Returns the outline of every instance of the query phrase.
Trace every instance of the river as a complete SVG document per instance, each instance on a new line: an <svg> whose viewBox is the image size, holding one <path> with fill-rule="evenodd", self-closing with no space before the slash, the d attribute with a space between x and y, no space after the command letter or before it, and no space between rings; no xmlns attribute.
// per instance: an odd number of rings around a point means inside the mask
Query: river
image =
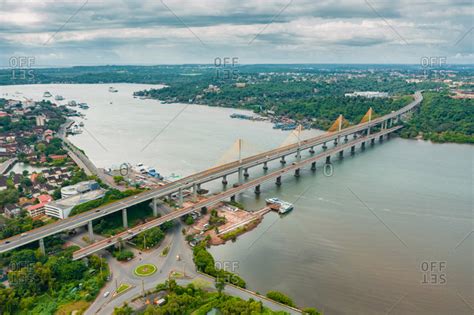
<svg viewBox="0 0 474 315"><path fill-rule="evenodd" d="M267 215L260 226L231 243L209 249L217 260L234 262L235 271L246 280L250 289L263 293L273 289L289 294L299 306L313 306L327 314L471 314L473 305L474 261L472 195L473 145L439 144L394 138L352 155L346 154L342 161L335 159L332 170L318 168L315 174L305 169L299 178L287 175L279 188L270 183L262 186L262 193L257 199L251 190L242 194L236 199L252 210L263 206L265 198L276 196L295 204L295 210L283 217L272 214ZM18 91L16 98L29 97L40 100L45 90L64 96L66 102L72 99L89 104L83 133L69 139L84 151L98 167L117 166L124 162L136 163L141 162L154 167L164 175L186 175L238 157L235 140L243 138L243 156L298 140L289 133L273 129L270 123L232 119L228 116L238 110L181 104L162 104L158 101L133 98L132 92L152 86L135 84L114 84L118 93L108 93L108 85L68 85L1 86L0 97L10 97ZM316 129L300 134L301 139L320 134ZM205 185L213 191L220 189L219 183ZM251 169L251 177L261 173L260 169Z"/></svg>

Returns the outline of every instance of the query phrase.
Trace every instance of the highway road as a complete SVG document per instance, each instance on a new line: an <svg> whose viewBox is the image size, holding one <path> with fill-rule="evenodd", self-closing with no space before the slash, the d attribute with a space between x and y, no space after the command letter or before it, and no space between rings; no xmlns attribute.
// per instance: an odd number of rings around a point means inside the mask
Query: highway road
<svg viewBox="0 0 474 315"><path fill-rule="evenodd" d="M283 168L242 184L240 186L231 188L217 195L214 195L205 200L188 207L167 214L138 226L132 228L103 240L96 242L73 253L73 259L79 259L87 256L97 251L117 243L119 239L126 240L134 237L144 231L180 217L194 211L199 211L204 207L208 207L237 194L243 191L272 180L287 173L294 171L319 160L324 159L328 156L334 155L341 151L360 144L390 133L402 128L402 126L397 126L392 128L383 130L379 132L366 136L357 139L337 146L327 150L312 157L299 162L292 163L292 164Z"/></svg>
<svg viewBox="0 0 474 315"><path fill-rule="evenodd" d="M393 119L411 110L421 102L422 98L421 92L415 92L415 100L403 108L399 110L365 123L343 129L342 131L328 133L302 141L298 143L271 150L246 158L241 161L236 161L193 174L155 189L143 192L139 194L60 221L29 231L24 236L19 235L0 241L0 253L2 253L43 238L67 230L86 225L89 221L98 219L113 212L119 211L130 206L156 198L160 198L197 184L202 184L222 177L226 175L238 172L238 170L248 168L281 158L283 156L294 154L298 149L303 150L329 142L342 137L364 131L369 127L374 127L389 119Z"/></svg>

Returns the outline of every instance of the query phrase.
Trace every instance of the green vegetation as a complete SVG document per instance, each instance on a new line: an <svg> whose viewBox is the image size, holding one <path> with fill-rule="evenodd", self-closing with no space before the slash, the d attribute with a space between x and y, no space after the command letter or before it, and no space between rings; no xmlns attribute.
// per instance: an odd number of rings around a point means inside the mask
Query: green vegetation
<svg viewBox="0 0 474 315"><path fill-rule="evenodd" d="M72 210L70 215L72 216L78 214L85 212L113 202L121 199L126 198L139 193L144 190L133 189L135 190L127 190L122 192L116 189L111 189L106 192L103 198L98 199L94 200L75 206Z"/></svg>
<svg viewBox="0 0 474 315"><path fill-rule="evenodd" d="M133 239L133 243L139 248L143 250L146 249L152 248L160 244L163 239L164 239L165 235L165 233L159 228L161 227L155 227L141 233Z"/></svg>
<svg viewBox="0 0 474 315"><path fill-rule="evenodd" d="M224 241L230 240L235 241L239 235L243 234L244 233L254 226L259 223L260 219L256 219L246 224L235 229L220 236Z"/></svg>
<svg viewBox="0 0 474 315"><path fill-rule="evenodd" d="M213 257L206 249L205 244L206 243L202 242L196 245L193 249L193 259L197 269L202 272L207 274L213 277L223 280L224 282L233 284L242 288L246 288L246 283L242 278L235 274L225 270L215 268L215 262Z"/></svg>
<svg viewBox="0 0 474 315"><path fill-rule="evenodd" d="M280 292L276 291L269 291L266 296L271 299L280 303L293 307L295 307L295 305L291 298Z"/></svg>
<svg viewBox="0 0 474 315"><path fill-rule="evenodd" d="M120 284L120 285L116 291L116 294L120 294L128 290L132 287L131 285L126 283L124 283Z"/></svg>
<svg viewBox="0 0 474 315"><path fill-rule="evenodd" d="M211 213L209 220L209 225L213 227L216 227L222 225L226 223L226 218L223 216L219 216L217 210L213 209L212 208Z"/></svg>
<svg viewBox="0 0 474 315"><path fill-rule="evenodd" d="M402 129L401 136L407 138L415 138L421 134L423 139L437 142L474 143L474 99L454 99L450 97L448 93L427 92L423 94L424 99L418 112L406 123L406 127Z"/></svg>
<svg viewBox="0 0 474 315"><path fill-rule="evenodd" d="M256 301L252 299L246 301L239 298L213 292L209 292L198 287L193 284L189 284L185 287L177 285L174 280L170 280L157 286L157 290L163 290L167 291L166 302L164 305L160 306L149 305L142 314L147 315L177 314L184 315L196 314L197 315L206 314L212 310L217 309L223 314L251 314L274 315L279 315L288 314L285 312L276 312L264 307L260 301ZM114 315L125 314L130 314L122 310L127 307L127 304L124 308L116 309Z"/></svg>
<svg viewBox="0 0 474 315"><path fill-rule="evenodd" d="M170 248L170 246L166 246L163 250L161 254L161 256L167 256L169 252Z"/></svg>
<svg viewBox="0 0 474 315"><path fill-rule="evenodd" d="M135 275L143 277L149 276L153 274L157 271L157 267L155 265L151 264L144 264L137 267L136 267L134 271Z"/></svg>
<svg viewBox="0 0 474 315"><path fill-rule="evenodd" d="M53 314L63 305L69 305L75 302L83 301L88 302L93 301L104 284L109 273L108 267L105 261L96 256L89 256L87 264L83 261L72 261L72 252L78 249L78 247L70 247L58 254L45 256L38 251L26 249L13 252L2 258L2 265L9 269L8 277L11 288L0 287L0 314Z"/></svg>
<svg viewBox="0 0 474 315"><path fill-rule="evenodd" d="M116 250L118 251L113 251L112 255L119 261L126 261L130 260L134 258L134 253L128 250Z"/></svg>
<svg viewBox="0 0 474 315"><path fill-rule="evenodd" d="M5 222L3 227L0 230L0 239L4 239L36 228L44 225L45 223L40 220L34 220L29 216L27 215L26 211L22 211L19 217L11 219L4 218Z"/></svg>

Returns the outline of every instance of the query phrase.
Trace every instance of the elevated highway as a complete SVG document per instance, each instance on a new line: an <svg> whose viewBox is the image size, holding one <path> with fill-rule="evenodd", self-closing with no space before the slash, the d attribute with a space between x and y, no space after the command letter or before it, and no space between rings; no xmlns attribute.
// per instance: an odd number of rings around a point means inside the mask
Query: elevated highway
<svg viewBox="0 0 474 315"><path fill-rule="evenodd" d="M177 193L180 205L183 199L183 190L192 187L195 195L201 184L222 178L225 183L226 176L235 173L247 173L247 169L260 165L266 168L268 162L280 159L284 163L285 156L295 154L299 155L302 151L309 149L310 153L314 154L314 147L321 145L326 148L326 143L333 141L338 145L339 150L343 147L341 139L348 141L348 136L353 135L354 139L363 134L368 134L370 140L374 137L369 135L371 129L380 128L385 131L394 129L387 129L395 121L399 121L402 116L412 111L422 100L421 92L416 92L411 103L399 110L363 123L337 131L328 133L302 141L298 143L271 150L249 157L202 171L155 189L147 191L69 218L32 230L22 235L19 235L0 241L0 254L35 241L40 241L40 247L44 250L43 238L68 230L87 225L92 228L92 221L103 217L117 211L122 211L126 222L126 209L131 206L148 201L152 202L154 213L156 217L158 199Z"/></svg>
<svg viewBox="0 0 474 315"><path fill-rule="evenodd" d="M190 206L167 214L161 217L135 227L106 239L96 242L73 253L73 259L79 259L87 256L95 252L117 243L121 240L126 240L135 237L140 233L169 221L179 218L194 211L199 211L203 208L212 206L219 202L230 198L243 191L253 188L257 188L256 193L260 192L260 185L276 179L277 183L281 183L281 176L293 172L299 174L300 169L311 164L313 171L316 162L322 160L328 161L328 157L339 154L350 147L353 152L356 145L371 141L389 134L402 128L402 126L397 126L389 129L386 129L368 136L365 136L333 148L302 161L293 163L290 165L257 178L244 183L236 187L231 188L217 195L214 195L207 199Z"/></svg>

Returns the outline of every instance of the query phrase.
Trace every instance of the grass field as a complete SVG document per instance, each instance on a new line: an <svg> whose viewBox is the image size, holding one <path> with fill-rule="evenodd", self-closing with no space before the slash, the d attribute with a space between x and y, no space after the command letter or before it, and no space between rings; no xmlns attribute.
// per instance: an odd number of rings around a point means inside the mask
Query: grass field
<svg viewBox="0 0 474 315"><path fill-rule="evenodd" d="M128 290L132 287L131 285L126 283L124 283L120 284L120 285L116 291L117 296L118 295Z"/></svg>

